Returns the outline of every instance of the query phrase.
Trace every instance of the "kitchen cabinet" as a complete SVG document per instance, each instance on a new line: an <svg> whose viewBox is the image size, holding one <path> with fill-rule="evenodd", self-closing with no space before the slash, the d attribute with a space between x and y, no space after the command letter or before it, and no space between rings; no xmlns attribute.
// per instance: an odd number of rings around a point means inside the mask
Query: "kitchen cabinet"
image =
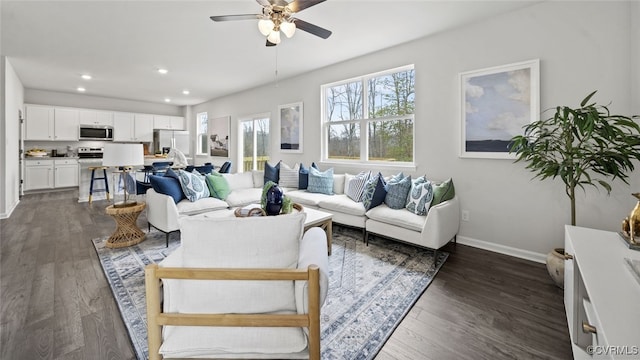
<svg viewBox="0 0 640 360"><path fill-rule="evenodd" d="M41 140L64 141L78 141L79 123L78 119L79 113L78 109L63 108L59 108L48 106L42 106L26 105L25 136L25 140Z"/></svg>
<svg viewBox="0 0 640 360"><path fill-rule="evenodd" d="M129 142L149 142L153 141L153 115L144 114L122 113L115 113L113 118L114 122L114 141Z"/></svg>
<svg viewBox="0 0 640 360"><path fill-rule="evenodd" d="M113 112L102 111L88 110L79 110L79 121L80 125L99 126L113 126Z"/></svg>
<svg viewBox="0 0 640 360"><path fill-rule="evenodd" d="M33 160L29 159L25 161L25 174L24 191L32 190L51 189L55 188L74 187L78 186L79 176L79 171L77 159L57 159Z"/></svg>
<svg viewBox="0 0 640 360"><path fill-rule="evenodd" d="M53 160L27 160L25 163L25 174L24 189L25 191L43 189L49 189L54 188L54 164Z"/></svg>
<svg viewBox="0 0 640 360"><path fill-rule="evenodd" d="M565 281L564 300L567 320L574 359L637 359L640 354L638 339L640 332L640 314L637 303L640 298L640 282L635 279L630 268L626 263L626 259L640 261L640 252L629 249L617 233L566 225L565 230L565 252L566 256L564 277Z"/></svg>
<svg viewBox="0 0 640 360"><path fill-rule="evenodd" d="M184 119L183 117L175 116L155 115L153 121L153 128L160 130L186 130Z"/></svg>
<svg viewBox="0 0 640 360"><path fill-rule="evenodd" d="M54 187L58 188L65 187L74 187L78 186L79 182L79 172L78 161L75 159L55 159L54 162Z"/></svg>

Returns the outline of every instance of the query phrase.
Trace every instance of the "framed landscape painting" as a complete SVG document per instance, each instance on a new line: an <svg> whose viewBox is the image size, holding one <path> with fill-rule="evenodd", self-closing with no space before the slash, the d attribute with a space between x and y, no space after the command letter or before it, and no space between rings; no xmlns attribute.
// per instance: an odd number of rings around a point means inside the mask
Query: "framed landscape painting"
<svg viewBox="0 0 640 360"><path fill-rule="evenodd" d="M229 140L230 118L228 115L223 117L209 119L208 127L207 131L209 140L209 156L216 157L220 157L229 158Z"/></svg>
<svg viewBox="0 0 640 360"><path fill-rule="evenodd" d="M509 154L510 141L512 137L523 133L523 126L539 118L539 59L506 65L467 72L460 74L461 103L461 136L460 157L477 158L515 159L515 154Z"/></svg>
<svg viewBox="0 0 640 360"><path fill-rule="evenodd" d="M301 153L303 152L303 103L301 102L279 106L280 134L280 150L284 152Z"/></svg>

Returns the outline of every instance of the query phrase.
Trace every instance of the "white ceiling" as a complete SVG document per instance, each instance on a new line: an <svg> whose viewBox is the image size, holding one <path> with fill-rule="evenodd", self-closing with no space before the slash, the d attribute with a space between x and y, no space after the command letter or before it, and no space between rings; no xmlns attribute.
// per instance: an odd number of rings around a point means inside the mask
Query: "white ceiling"
<svg viewBox="0 0 640 360"><path fill-rule="evenodd" d="M89 95L162 103L167 96L174 105L191 105L274 81L277 55L279 80L332 64L530 5L532 1L432 1L330 0L300 12L296 17L334 31L327 41L298 30L291 40L284 37L280 46L267 48L254 20L214 23L208 17L212 15L259 13L260 7L255 0L163 1L14 1L0 0L1 24L1 54L7 56L26 88L75 93L78 86L85 87ZM169 69L168 75L161 75L155 70L160 67ZM88 82L79 78L85 72L94 78ZM191 95L182 95L183 89L188 89Z"/></svg>

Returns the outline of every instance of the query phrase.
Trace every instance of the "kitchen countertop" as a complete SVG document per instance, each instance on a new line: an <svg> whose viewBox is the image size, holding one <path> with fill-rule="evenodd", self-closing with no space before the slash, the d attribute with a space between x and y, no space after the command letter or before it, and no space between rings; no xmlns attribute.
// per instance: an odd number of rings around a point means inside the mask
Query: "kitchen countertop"
<svg viewBox="0 0 640 360"><path fill-rule="evenodd" d="M49 156L37 157L33 157L25 156L25 160L47 160L66 159L78 159L80 158L76 156L70 157L65 156L63 157L53 157Z"/></svg>

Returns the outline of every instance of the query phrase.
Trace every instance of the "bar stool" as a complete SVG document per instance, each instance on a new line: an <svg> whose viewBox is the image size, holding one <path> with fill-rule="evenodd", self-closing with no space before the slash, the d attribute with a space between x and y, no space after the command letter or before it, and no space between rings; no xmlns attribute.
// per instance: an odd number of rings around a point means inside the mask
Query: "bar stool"
<svg viewBox="0 0 640 360"><path fill-rule="evenodd" d="M103 166L92 166L87 169L91 171L91 178L89 196L88 202L91 203L92 201L92 197L94 190L94 181L99 180L104 180L104 185L105 185L104 189L98 189L94 191L98 192L101 191L105 191L107 196L107 200L110 200L109 194L109 190L107 174L106 170L109 167ZM103 177L95 177L95 170L102 170L103 173Z"/></svg>

